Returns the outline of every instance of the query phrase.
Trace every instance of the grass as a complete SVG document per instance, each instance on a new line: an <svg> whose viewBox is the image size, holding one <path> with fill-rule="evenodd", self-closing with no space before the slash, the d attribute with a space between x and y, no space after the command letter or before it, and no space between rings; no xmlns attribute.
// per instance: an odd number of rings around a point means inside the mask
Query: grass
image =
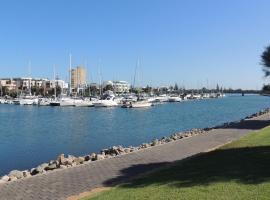
<svg viewBox="0 0 270 200"><path fill-rule="evenodd" d="M96 194L83 200L108 200L115 199L119 200L136 199L140 200L147 199L165 199L196 200L200 199L215 200L228 200L234 199L239 200L254 199L259 200L270 199L270 126L258 132L252 133L236 141L222 147L214 151L199 155L190 159L178 162L169 167L154 172L113 188L107 191Z"/></svg>

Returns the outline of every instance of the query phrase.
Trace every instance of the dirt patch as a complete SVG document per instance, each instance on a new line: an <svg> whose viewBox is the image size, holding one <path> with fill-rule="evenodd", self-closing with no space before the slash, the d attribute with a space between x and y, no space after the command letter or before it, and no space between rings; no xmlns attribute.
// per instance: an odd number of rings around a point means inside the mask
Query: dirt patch
<svg viewBox="0 0 270 200"><path fill-rule="evenodd" d="M100 192L106 191L112 188L110 187L99 187L101 188L97 188L90 190L92 191L88 191L78 194L80 195L75 195L67 198L66 200L78 200L86 197L90 197Z"/></svg>

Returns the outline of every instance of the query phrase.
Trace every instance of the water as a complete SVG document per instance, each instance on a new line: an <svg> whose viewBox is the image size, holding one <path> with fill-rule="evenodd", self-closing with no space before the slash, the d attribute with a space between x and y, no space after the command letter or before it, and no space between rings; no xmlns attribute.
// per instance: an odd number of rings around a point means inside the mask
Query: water
<svg viewBox="0 0 270 200"><path fill-rule="evenodd" d="M242 97L238 96L231 96L221 99L212 99L197 101L192 101L177 103L169 103L152 107L147 109L98 108L48 107L4 105L0 105L0 175L7 173L11 170L16 169L22 170L31 168L48 161L54 159L61 153L76 155L83 155L93 152L97 152L103 148L121 144L125 146L132 145L136 145L177 132L187 130L193 128L202 128L216 125L230 121L239 120L244 117L265 108L270 107L270 98L256 95Z"/></svg>

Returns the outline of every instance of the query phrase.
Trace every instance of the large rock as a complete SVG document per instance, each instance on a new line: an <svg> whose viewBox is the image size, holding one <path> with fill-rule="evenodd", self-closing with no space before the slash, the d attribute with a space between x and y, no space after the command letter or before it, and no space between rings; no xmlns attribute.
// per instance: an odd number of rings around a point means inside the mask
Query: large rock
<svg viewBox="0 0 270 200"><path fill-rule="evenodd" d="M52 170L57 169L57 167L56 163L52 163L54 164L49 165L44 169L46 170Z"/></svg>
<svg viewBox="0 0 270 200"><path fill-rule="evenodd" d="M2 176L0 180L4 182L5 182L9 181L10 177L6 175Z"/></svg>
<svg viewBox="0 0 270 200"><path fill-rule="evenodd" d="M156 139L152 141L151 146L155 146L159 144L159 140L157 139Z"/></svg>
<svg viewBox="0 0 270 200"><path fill-rule="evenodd" d="M66 169L68 167L65 165L60 165L60 167L58 168L62 169Z"/></svg>
<svg viewBox="0 0 270 200"><path fill-rule="evenodd" d="M94 161L96 160L96 155L97 154L93 153L89 156L91 156L91 160Z"/></svg>
<svg viewBox="0 0 270 200"><path fill-rule="evenodd" d="M23 171L23 176L26 177L30 177L31 175L31 174L28 170L24 170L26 171Z"/></svg>
<svg viewBox="0 0 270 200"><path fill-rule="evenodd" d="M91 159L91 155L87 155L84 157L84 161L90 161Z"/></svg>
<svg viewBox="0 0 270 200"><path fill-rule="evenodd" d="M63 163L67 161L66 160L64 156L64 154L60 154L57 159L57 161L61 164L65 164Z"/></svg>
<svg viewBox="0 0 270 200"><path fill-rule="evenodd" d="M15 176L10 176L9 182L10 181L14 181L18 179L19 178L13 177Z"/></svg>
<svg viewBox="0 0 270 200"><path fill-rule="evenodd" d="M96 160L101 160L105 158L104 155L98 154L96 156Z"/></svg>
<svg viewBox="0 0 270 200"><path fill-rule="evenodd" d="M85 159L82 157L76 157L74 160L74 161L78 166L78 164L82 164L83 163Z"/></svg>
<svg viewBox="0 0 270 200"><path fill-rule="evenodd" d="M16 179L20 179L24 177L23 174L23 172L18 170L14 170L10 172L8 176L11 178L11 177L15 177Z"/></svg>

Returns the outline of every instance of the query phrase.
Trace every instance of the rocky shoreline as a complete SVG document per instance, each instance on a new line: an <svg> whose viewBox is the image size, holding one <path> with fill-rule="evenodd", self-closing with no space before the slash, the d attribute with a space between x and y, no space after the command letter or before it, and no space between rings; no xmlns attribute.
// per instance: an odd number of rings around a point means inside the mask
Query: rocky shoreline
<svg viewBox="0 0 270 200"><path fill-rule="evenodd" d="M270 108L267 108L256 113L248 116L243 119L239 121L231 122L220 125L214 127L210 127L202 129L193 129L188 131L176 133L171 135L167 137L163 137L160 139L155 139L148 143L144 143L139 146L135 147L131 146L127 147L120 146L122 145L110 147L111 148L101 150L100 153L93 153L83 156L75 157L77 156L68 155L66 158L64 154L59 155L56 160L52 160L47 163L44 163L30 170L22 170L24 171L17 170L13 170L7 175L2 176L0 179L0 183L5 183L16 180L34 176L40 174L44 174L54 170L56 170L68 168L86 163L92 162L96 161L115 157L121 155L126 154L148 148L155 146L164 144L185 138L191 137L195 135L202 134L210 130L220 128L226 128L241 122L247 119L250 119L270 112Z"/></svg>

